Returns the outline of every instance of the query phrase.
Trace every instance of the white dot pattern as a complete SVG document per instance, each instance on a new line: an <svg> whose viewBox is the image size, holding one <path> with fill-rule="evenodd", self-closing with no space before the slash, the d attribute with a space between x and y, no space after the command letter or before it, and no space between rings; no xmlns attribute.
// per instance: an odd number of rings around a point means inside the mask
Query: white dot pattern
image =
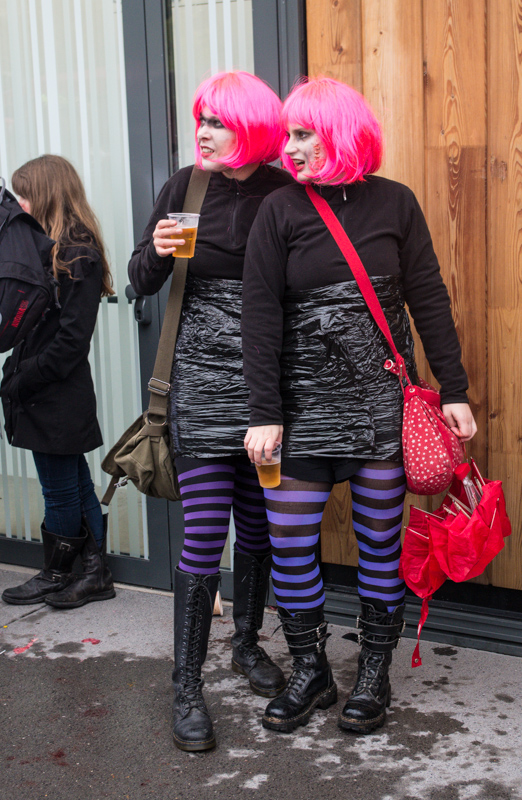
<svg viewBox="0 0 522 800"><path fill-rule="evenodd" d="M450 430L440 409L420 396L418 387L413 387L415 391L409 391L410 387L406 387L402 437L404 466L409 490L418 495L435 495L447 489L450 485L453 478L455 468L465 460L465 451L457 436ZM422 381L422 387L435 391L431 386Z"/></svg>

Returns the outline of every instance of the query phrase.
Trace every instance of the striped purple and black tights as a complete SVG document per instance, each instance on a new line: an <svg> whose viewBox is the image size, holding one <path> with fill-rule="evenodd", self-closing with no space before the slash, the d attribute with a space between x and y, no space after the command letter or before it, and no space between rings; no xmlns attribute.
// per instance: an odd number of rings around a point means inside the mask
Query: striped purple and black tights
<svg viewBox="0 0 522 800"><path fill-rule="evenodd" d="M324 603L323 583L317 558L317 548L323 511L332 488L332 483L300 481L283 476L279 488L265 490L265 495L273 557L272 579L274 591L279 605L292 612L312 609ZM368 462L350 479L353 511L353 524L359 547L358 588L360 597L384 600L390 612L403 602L405 587L398 574L401 545L400 535L406 486L403 466L395 462Z"/></svg>
<svg viewBox="0 0 522 800"><path fill-rule="evenodd" d="M227 537L231 512L233 508L236 533L236 548L243 553L264 556L271 552L263 491L259 485L256 472L245 457L218 459L201 459L178 457L175 461L178 474L185 524L185 537L179 567L184 572L208 575L217 573Z"/></svg>

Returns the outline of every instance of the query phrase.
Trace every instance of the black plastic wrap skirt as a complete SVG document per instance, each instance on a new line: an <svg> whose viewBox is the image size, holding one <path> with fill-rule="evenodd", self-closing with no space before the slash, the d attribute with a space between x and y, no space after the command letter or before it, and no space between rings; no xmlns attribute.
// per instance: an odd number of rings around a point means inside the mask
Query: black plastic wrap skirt
<svg viewBox="0 0 522 800"><path fill-rule="evenodd" d="M284 422L283 453L286 457L327 456L384 460L400 457L402 428L403 396L398 377L382 368L384 363L392 355L389 346L373 319L355 281L349 281L315 289L289 292L285 295L285 315L284 338L281 360L281 386ZM414 345L399 278L390 276L372 279L372 284L382 305L397 348L405 359L409 376L413 383L417 381L414 354Z"/></svg>
<svg viewBox="0 0 522 800"><path fill-rule="evenodd" d="M207 280L188 275L172 372L169 417L169 429L173 454L197 458L246 455L243 442L249 423L248 392L243 375L240 329L242 281L229 279Z"/></svg>

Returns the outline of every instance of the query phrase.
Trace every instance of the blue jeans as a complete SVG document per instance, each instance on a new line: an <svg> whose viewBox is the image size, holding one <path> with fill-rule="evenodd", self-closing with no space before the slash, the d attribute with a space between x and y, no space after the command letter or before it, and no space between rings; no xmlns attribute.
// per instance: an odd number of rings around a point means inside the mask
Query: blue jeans
<svg viewBox="0 0 522 800"><path fill-rule="evenodd" d="M49 531L62 537L77 537L81 535L81 523L83 514L99 546L103 540L103 520L100 503L95 493L94 486L86 459L84 455L61 455L32 452L41 485L45 503L45 524Z"/></svg>

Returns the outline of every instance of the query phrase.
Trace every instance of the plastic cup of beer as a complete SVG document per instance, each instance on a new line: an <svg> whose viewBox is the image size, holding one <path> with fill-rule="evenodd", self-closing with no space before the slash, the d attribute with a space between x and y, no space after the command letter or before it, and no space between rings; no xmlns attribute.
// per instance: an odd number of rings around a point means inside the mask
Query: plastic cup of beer
<svg viewBox="0 0 522 800"><path fill-rule="evenodd" d="M200 215L193 213L167 213L168 219L175 224L177 228L182 228L182 233L170 236L171 239L184 239L185 243L180 246L176 246L175 257L186 258L191 258L194 256L197 232Z"/></svg>
<svg viewBox="0 0 522 800"><path fill-rule="evenodd" d="M256 464L256 468L260 485L262 488L274 488L280 485L281 479L281 443L274 446L270 460L266 460L264 449L262 455L262 465Z"/></svg>

